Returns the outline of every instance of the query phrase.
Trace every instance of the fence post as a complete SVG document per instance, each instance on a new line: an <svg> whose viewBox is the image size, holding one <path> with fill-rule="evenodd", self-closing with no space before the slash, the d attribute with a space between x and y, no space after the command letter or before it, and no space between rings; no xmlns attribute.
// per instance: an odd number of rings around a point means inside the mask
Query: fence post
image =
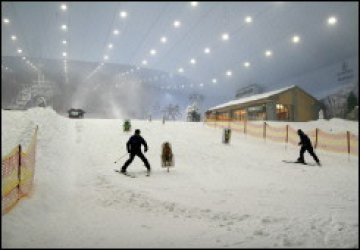
<svg viewBox="0 0 360 250"><path fill-rule="evenodd" d="M263 137L266 142L266 124L267 126L266 122L264 122L263 129Z"/></svg>
<svg viewBox="0 0 360 250"><path fill-rule="evenodd" d="M315 150L317 148L318 140L318 128L316 128L315 135Z"/></svg>
<svg viewBox="0 0 360 250"><path fill-rule="evenodd" d="M19 147L18 154L18 183L17 187L18 191L18 195L17 199L20 199L21 194L20 189L21 191L20 187L21 181L21 155L22 151L20 143L18 146Z"/></svg>
<svg viewBox="0 0 360 250"><path fill-rule="evenodd" d="M345 132L347 133L347 144L348 158L348 162L350 159L350 132L349 131Z"/></svg>
<svg viewBox="0 0 360 250"><path fill-rule="evenodd" d="M287 150L288 138L288 129L289 125L287 123L286 128L286 132L285 145L285 150Z"/></svg>
<svg viewBox="0 0 360 250"><path fill-rule="evenodd" d="M248 133L246 132L247 120L244 120L244 134Z"/></svg>

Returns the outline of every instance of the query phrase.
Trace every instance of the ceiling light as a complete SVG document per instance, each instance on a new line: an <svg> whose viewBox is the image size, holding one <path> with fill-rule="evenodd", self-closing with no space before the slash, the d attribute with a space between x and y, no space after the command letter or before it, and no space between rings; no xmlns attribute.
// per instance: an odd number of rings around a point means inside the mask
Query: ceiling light
<svg viewBox="0 0 360 250"><path fill-rule="evenodd" d="M119 32L116 28L113 32L114 35L118 35L119 33Z"/></svg>
<svg viewBox="0 0 360 250"><path fill-rule="evenodd" d="M113 44L110 43L108 46L108 48L111 48L109 49L113 48Z"/></svg>
<svg viewBox="0 0 360 250"><path fill-rule="evenodd" d="M103 59L104 57L104 60L108 60L109 58L109 56L108 55L104 55Z"/></svg>
<svg viewBox="0 0 360 250"><path fill-rule="evenodd" d="M158 52L154 49L153 49L149 51L151 52L149 53L152 55L154 55Z"/></svg>
<svg viewBox="0 0 360 250"><path fill-rule="evenodd" d="M195 2L191 2L191 6L195 7L198 6L198 2L193 1Z"/></svg>
<svg viewBox="0 0 360 250"><path fill-rule="evenodd" d="M191 64L196 64L196 61L193 57L190 61Z"/></svg>
<svg viewBox="0 0 360 250"><path fill-rule="evenodd" d="M62 44L66 45L68 43L66 42L68 41L64 40L63 39Z"/></svg>
<svg viewBox="0 0 360 250"><path fill-rule="evenodd" d="M149 63L145 60L143 60L142 63L143 65L147 65Z"/></svg>
<svg viewBox="0 0 360 250"><path fill-rule="evenodd" d="M250 67L250 63L249 62L245 62L244 65L246 67Z"/></svg>
<svg viewBox="0 0 360 250"><path fill-rule="evenodd" d="M22 49L17 49L18 54L19 53L22 53Z"/></svg>
<svg viewBox="0 0 360 250"><path fill-rule="evenodd" d="M66 4L62 4L61 7L61 8L63 11L67 10L67 5Z"/></svg>
<svg viewBox="0 0 360 250"><path fill-rule="evenodd" d="M179 73L183 73L184 71L184 69L183 68L179 68L178 71Z"/></svg>
<svg viewBox="0 0 360 250"><path fill-rule="evenodd" d="M167 42L167 38L164 36L163 37L162 36L160 40L162 43L166 43Z"/></svg>
<svg viewBox="0 0 360 250"><path fill-rule="evenodd" d="M175 28L176 27L177 28L181 26L181 22L177 20L175 20L173 24Z"/></svg>
<svg viewBox="0 0 360 250"><path fill-rule="evenodd" d="M61 28L63 30L67 30L67 25L62 25Z"/></svg>
<svg viewBox="0 0 360 250"><path fill-rule="evenodd" d="M215 78L213 78L212 81L212 83L217 83L217 79Z"/></svg>
<svg viewBox="0 0 360 250"><path fill-rule="evenodd" d="M338 22L337 21L336 17L332 16L333 17L329 17L328 20L328 24L330 25L334 25Z"/></svg>
<svg viewBox="0 0 360 250"><path fill-rule="evenodd" d="M228 70L226 73L227 76L232 76L232 71Z"/></svg>
<svg viewBox="0 0 360 250"><path fill-rule="evenodd" d="M209 54L210 52L210 47L209 49L208 47L204 49L204 53Z"/></svg>
<svg viewBox="0 0 360 250"><path fill-rule="evenodd" d="M265 56L269 57L272 56L272 51L270 50L266 50L265 52Z"/></svg>
<svg viewBox="0 0 360 250"><path fill-rule="evenodd" d="M300 41L300 37L296 35L294 37L293 35L292 42L294 43L298 43Z"/></svg>
<svg viewBox="0 0 360 250"><path fill-rule="evenodd" d="M16 40L18 38L14 35L12 35L11 38L12 40Z"/></svg>
<svg viewBox="0 0 360 250"><path fill-rule="evenodd" d="M251 16L247 16L245 19L246 24L247 23L251 23L252 21L252 17Z"/></svg>
<svg viewBox="0 0 360 250"><path fill-rule="evenodd" d="M226 41L227 40L229 39L229 35L227 33L223 33L225 34L222 34L222 40Z"/></svg>
<svg viewBox="0 0 360 250"><path fill-rule="evenodd" d="M63 57L66 57L67 55L66 51L65 53L64 51L62 54Z"/></svg>
<svg viewBox="0 0 360 250"><path fill-rule="evenodd" d="M121 11L120 14L121 19L122 18L126 18L128 14L127 13L126 11Z"/></svg>

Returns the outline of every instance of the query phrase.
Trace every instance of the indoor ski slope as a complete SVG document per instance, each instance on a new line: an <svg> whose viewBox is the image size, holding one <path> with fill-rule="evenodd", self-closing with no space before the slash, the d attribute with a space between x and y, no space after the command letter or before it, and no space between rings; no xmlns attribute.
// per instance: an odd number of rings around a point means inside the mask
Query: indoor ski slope
<svg viewBox="0 0 360 250"><path fill-rule="evenodd" d="M324 167L287 164L281 161L297 159L299 147L289 146L286 151L283 144L268 142L233 132L230 145L221 144L222 130L199 123L148 121L132 120L132 132L127 134L122 131L123 119L93 119L73 120L57 115L53 110L37 108L27 111L2 111L2 155L20 142L27 143L19 137L32 133L27 130L38 123L39 127L34 189L31 197L22 199L15 208L2 217L2 247L38 248L87 247L109 248L206 247L216 248L231 247L358 247L358 158L321 151L317 153ZM135 174L138 178L129 178L114 172L127 158L122 159L118 165L113 162L126 153L126 142L135 128L139 128L150 149L145 155L152 166L152 177L146 177L144 164L137 157L127 171ZM357 130L358 122L332 121L334 122L299 123L295 126L306 129L310 126L321 126L335 130ZM175 156L175 167L168 172L161 167L160 158L161 143L170 140ZM304 158L309 162L314 162L307 153Z"/></svg>

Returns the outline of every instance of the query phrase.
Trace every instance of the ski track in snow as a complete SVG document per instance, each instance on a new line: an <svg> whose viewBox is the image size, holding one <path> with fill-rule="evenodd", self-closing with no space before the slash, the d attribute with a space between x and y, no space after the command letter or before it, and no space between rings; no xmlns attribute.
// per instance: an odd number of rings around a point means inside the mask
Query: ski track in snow
<svg viewBox="0 0 360 250"><path fill-rule="evenodd" d="M46 119L40 119L35 115L40 128L34 191L31 197L24 199L8 214L3 216L2 247L231 247L358 247L358 184L357 158L347 160L347 156L317 152L325 167L291 165L280 161L285 158L289 159L297 157L298 148L289 147L286 152L283 145L233 133L230 145L221 144L221 130L207 127L200 123L175 123L169 122L164 125L159 121L132 121L132 132L122 133L122 120L72 120L51 116L57 121L49 123L54 126L49 128ZM131 179L114 172L114 168L119 168L126 160L126 156L117 164L112 163L126 151L125 143L135 128L140 128L149 146L147 156L152 167L152 177L145 177L145 167L137 157L127 170L139 178ZM171 168L169 174L160 164L160 144L167 140L171 141L175 156L175 168ZM22 237L17 237L21 231L26 232ZM313 160L306 155L307 161Z"/></svg>

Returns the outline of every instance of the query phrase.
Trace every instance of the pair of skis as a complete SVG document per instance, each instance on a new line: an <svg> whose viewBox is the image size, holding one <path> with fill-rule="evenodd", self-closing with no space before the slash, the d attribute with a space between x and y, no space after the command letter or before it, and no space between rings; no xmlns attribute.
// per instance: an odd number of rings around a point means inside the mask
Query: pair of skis
<svg viewBox="0 0 360 250"><path fill-rule="evenodd" d="M293 161L283 160L283 162L288 163L293 163L307 165L312 166L316 166L318 165L316 164L303 162ZM321 165L319 165L317 166L321 167Z"/></svg>
<svg viewBox="0 0 360 250"><path fill-rule="evenodd" d="M114 171L124 175L131 178L136 178L136 175L127 173L127 172L124 173L117 169L114 169ZM145 176L149 177L150 175L150 174L148 171Z"/></svg>

